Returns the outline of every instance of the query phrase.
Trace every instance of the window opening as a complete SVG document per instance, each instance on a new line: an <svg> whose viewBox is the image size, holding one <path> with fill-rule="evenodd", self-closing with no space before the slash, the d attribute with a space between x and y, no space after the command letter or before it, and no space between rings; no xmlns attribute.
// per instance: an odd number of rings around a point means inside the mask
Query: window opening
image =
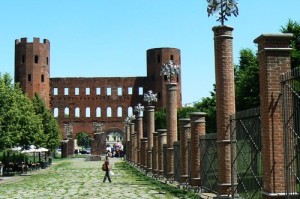
<svg viewBox="0 0 300 199"><path fill-rule="evenodd" d="M80 90L77 86L77 88L75 88L75 95L79 95Z"/></svg>
<svg viewBox="0 0 300 199"><path fill-rule="evenodd" d="M101 117L101 109L102 108L98 107L96 109L96 117Z"/></svg>
<svg viewBox="0 0 300 199"><path fill-rule="evenodd" d="M128 87L128 95L132 95L133 91L133 88L132 87Z"/></svg>
<svg viewBox="0 0 300 199"><path fill-rule="evenodd" d="M64 116L65 118L69 118L69 108L67 106L64 110Z"/></svg>
<svg viewBox="0 0 300 199"><path fill-rule="evenodd" d="M101 88L97 87L96 90L96 95L101 95Z"/></svg>
<svg viewBox="0 0 300 199"><path fill-rule="evenodd" d="M80 116L80 110L77 106L77 108L75 108L75 117L79 118Z"/></svg>
<svg viewBox="0 0 300 199"><path fill-rule="evenodd" d="M64 95L69 95L69 88L64 88Z"/></svg>
<svg viewBox="0 0 300 199"><path fill-rule="evenodd" d="M86 88L86 95L90 95L90 88Z"/></svg>
<svg viewBox="0 0 300 199"><path fill-rule="evenodd" d="M90 117L90 108L88 106L86 109L86 117Z"/></svg>
<svg viewBox="0 0 300 199"><path fill-rule="evenodd" d="M110 96L111 94L111 88L109 86L106 90L106 95Z"/></svg>
<svg viewBox="0 0 300 199"><path fill-rule="evenodd" d="M139 95L143 95L143 87L139 87Z"/></svg>
<svg viewBox="0 0 300 199"><path fill-rule="evenodd" d="M38 55L34 55L36 56L34 57L35 63L38 63L39 59Z"/></svg>
<svg viewBox="0 0 300 199"><path fill-rule="evenodd" d="M58 108L54 108L54 109L53 113L55 118L57 118L59 114Z"/></svg>
<svg viewBox="0 0 300 199"><path fill-rule="evenodd" d="M122 107L118 107L117 112L117 117L122 117Z"/></svg>
<svg viewBox="0 0 300 199"><path fill-rule="evenodd" d="M53 90L53 94L56 95L58 95L58 88L54 88Z"/></svg>
<svg viewBox="0 0 300 199"><path fill-rule="evenodd" d="M110 107L107 107L107 117L112 117L112 111Z"/></svg>

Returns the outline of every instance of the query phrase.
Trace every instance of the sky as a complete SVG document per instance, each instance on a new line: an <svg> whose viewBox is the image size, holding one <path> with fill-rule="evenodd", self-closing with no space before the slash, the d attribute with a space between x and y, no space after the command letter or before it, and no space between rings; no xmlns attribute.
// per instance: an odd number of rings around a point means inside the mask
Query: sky
<svg viewBox="0 0 300 199"><path fill-rule="evenodd" d="M146 76L146 50L153 48L168 47L179 48L181 52L181 63L182 97L183 105L199 101L205 97L209 97L215 82L214 45L212 28L221 24L216 21L218 15L207 17L207 0L73 0L54 0L50 1L40 0L2 0L0 4L1 9L0 16L0 73L9 73L13 78L14 72L14 44L16 39L27 37L30 42L36 37L49 40L51 47L50 55L51 63L50 77L125 77ZM249 48L256 52L257 47L252 41L262 34L271 33L279 33L282 26L286 25L289 19L300 22L300 0L238 0L239 17L230 16L224 25L233 27L233 47L234 63L238 65L240 49Z"/></svg>

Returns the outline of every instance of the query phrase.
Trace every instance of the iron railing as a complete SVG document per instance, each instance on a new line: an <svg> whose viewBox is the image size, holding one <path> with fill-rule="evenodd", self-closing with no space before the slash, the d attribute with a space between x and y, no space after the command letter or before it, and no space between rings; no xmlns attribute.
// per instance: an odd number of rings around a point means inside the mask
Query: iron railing
<svg viewBox="0 0 300 199"><path fill-rule="evenodd" d="M286 198L298 198L300 193L300 124L299 120L300 112L300 68L296 68L291 71L281 75L282 95L282 103L284 123L284 129L285 163L285 177Z"/></svg>
<svg viewBox="0 0 300 199"><path fill-rule="evenodd" d="M232 116L230 120L231 132L231 155L232 159L231 163L232 177L232 189L231 196L234 197L238 194L243 198L251 199L262 198L261 192L263 187L262 183L261 140L261 131L260 108L255 108L240 112L239 112Z"/></svg>
<svg viewBox="0 0 300 199"><path fill-rule="evenodd" d="M174 155L174 180L178 182L180 182L180 178L181 174L180 169L180 141L179 143L178 141L173 143Z"/></svg>
<svg viewBox="0 0 300 199"><path fill-rule="evenodd" d="M201 187L202 191L206 191L214 193L217 193L218 174L217 155L217 146L216 141L217 139L216 134L207 134L200 137L200 156L201 154L200 160L200 164L201 168L200 169L201 183Z"/></svg>

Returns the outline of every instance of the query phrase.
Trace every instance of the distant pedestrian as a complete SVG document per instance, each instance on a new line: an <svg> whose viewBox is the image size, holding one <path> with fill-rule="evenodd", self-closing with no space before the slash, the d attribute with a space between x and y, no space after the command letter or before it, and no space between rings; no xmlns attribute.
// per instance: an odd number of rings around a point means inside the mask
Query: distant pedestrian
<svg viewBox="0 0 300 199"><path fill-rule="evenodd" d="M105 170L106 168L105 173L105 175L103 181L104 183L108 177L109 182L111 182L109 171L111 170L109 170L110 166L109 163L110 165L108 156L106 156L106 159L104 165L105 163Z"/></svg>

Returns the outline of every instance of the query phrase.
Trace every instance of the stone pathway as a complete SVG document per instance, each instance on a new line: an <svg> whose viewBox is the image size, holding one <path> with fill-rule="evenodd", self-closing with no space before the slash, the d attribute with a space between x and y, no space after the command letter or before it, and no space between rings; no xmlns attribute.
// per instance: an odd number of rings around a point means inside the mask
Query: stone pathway
<svg viewBox="0 0 300 199"><path fill-rule="evenodd" d="M5 177L0 180L0 198L50 198L48 199L55 198L102 198L147 198L176 198L175 196L161 191L160 188L145 181L136 176L131 174L131 171L121 166L117 166L116 162L123 161L118 158L111 158L110 160L113 166L113 170L115 174L112 178L112 183L103 183L104 171L101 170L102 161L86 161L82 158L74 158L55 161L51 167L35 172L30 176Z"/></svg>

